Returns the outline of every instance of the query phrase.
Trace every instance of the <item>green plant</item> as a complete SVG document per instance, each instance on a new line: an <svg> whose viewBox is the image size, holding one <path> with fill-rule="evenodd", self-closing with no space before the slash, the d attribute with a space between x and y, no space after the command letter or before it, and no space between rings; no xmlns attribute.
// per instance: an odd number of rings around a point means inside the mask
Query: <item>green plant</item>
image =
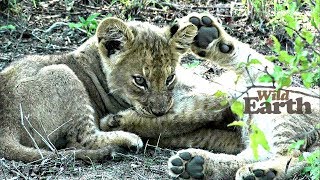
<svg viewBox="0 0 320 180"><path fill-rule="evenodd" d="M7 30L12 31L16 29L17 28L13 25L9 24L9 25L0 26L0 31L3 30Z"/></svg>
<svg viewBox="0 0 320 180"><path fill-rule="evenodd" d="M249 137L250 141L250 146L253 152L254 157L257 161L259 156L258 153L258 149L259 145L263 147L265 150L269 151L270 149L270 147L263 131L254 124L252 123L248 125L243 121L234 121L227 126L238 126L246 128L248 128L250 131ZM232 111L234 111L233 109Z"/></svg>
<svg viewBox="0 0 320 180"><path fill-rule="evenodd" d="M141 8L142 8L146 6L151 3L153 3L156 1L152 0L114 0L111 2L111 6L112 5L118 2L118 3L122 4L125 8L130 9L135 6Z"/></svg>
<svg viewBox="0 0 320 180"><path fill-rule="evenodd" d="M197 60L193 60L192 62L185 64L181 65L184 67L189 68L193 68L197 67L200 63L202 61Z"/></svg>
<svg viewBox="0 0 320 180"><path fill-rule="evenodd" d="M76 23L70 23L68 24L71 29L77 29L86 32L88 36L92 36L95 32L96 29L98 25L96 18L100 15L99 13L95 13L93 14L92 14L88 17L85 20L83 17L79 17L80 22Z"/></svg>
<svg viewBox="0 0 320 180"><path fill-rule="evenodd" d="M320 149L317 149L311 153L307 155L301 155L300 158L301 161L306 161L307 165L303 170L303 174L309 175L312 180L316 180L320 179ZM306 142L304 141L306 140L298 140L290 145L289 150L289 151L296 150L300 150L302 146L304 146Z"/></svg>
<svg viewBox="0 0 320 180"><path fill-rule="evenodd" d="M258 77L258 81L263 82L272 83L271 88L282 89L282 88L291 86L293 76L300 77L303 84L307 89L319 83L320 75L320 54L319 49L314 48L315 46L319 47L320 21L320 0L315 0L315 4L311 1L302 1L304 2L290 0L286 0L281 3L274 2L274 13L276 16L268 23L279 29L283 28L289 39L293 39L293 52L283 48L276 36L272 35L273 45L272 49L276 55L266 57L271 61L277 61L281 65L274 65L273 73L269 73L267 69L266 69L264 74ZM242 121L236 121L228 125L231 126L240 126L248 128L250 132L250 146L254 153L256 159L258 156L257 146L261 145L265 150L270 150L264 134L255 124L250 123L246 124ZM309 165L305 170L309 172L311 177L316 179L320 176L315 171L315 167L319 168L319 154L311 156L309 159L305 159ZM231 110L241 119L243 116L244 107L242 103L236 99L240 97L235 97L231 103ZM260 60L253 59L246 63L240 63L238 66L245 69L254 64L260 64ZM303 6L306 8L310 8L311 15L309 16L299 12L299 8ZM263 5L256 1L252 1L251 3L257 3L253 8L258 8ZM252 88L257 86L253 84L242 95ZM219 93L214 96L223 96L223 93ZM305 19L309 19L310 24L306 23Z"/></svg>
<svg viewBox="0 0 320 180"><path fill-rule="evenodd" d="M304 86L308 88L318 83L320 78L320 72L319 68L320 64L320 54L319 50L314 48L316 44L316 47L320 42L316 40L319 38L319 33L314 32L320 32L320 20L319 16L320 12L320 0L317 0L314 6L311 1L302 3L300 6L304 5L309 7L311 11L311 17L307 17L304 13L298 13L299 8L298 3L291 0L287 0L282 4L275 4L275 8L278 12L276 16L270 22L274 27L279 29L284 28L289 38L294 40L294 52L288 52L288 50L283 50L279 41L275 36L271 36L273 43L273 48L272 48L276 55L266 57L272 61L278 60L283 66L275 66L273 74L263 75L260 79L261 82L278 82L277 89L281 88L285 86L290 86L292 82L292 75L299 75L301 78ZM301 21L309 19L310 24L306 23L302 24Z"/></svg>

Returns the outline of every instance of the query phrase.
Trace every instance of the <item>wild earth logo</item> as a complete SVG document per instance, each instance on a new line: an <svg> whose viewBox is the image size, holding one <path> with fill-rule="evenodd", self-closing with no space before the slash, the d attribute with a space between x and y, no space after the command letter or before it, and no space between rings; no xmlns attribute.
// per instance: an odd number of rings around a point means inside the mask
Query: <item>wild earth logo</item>
<svg viewBox="0 0 320 180"><path fill-rule="evenodd" d="M282 90L277 91L273 90L257 90L258 97L245 97L243 98L245 102L244 105L245 105L245 109L244 113L249 114L281 114L281 110L280 112L281 107L286 108L287 113L292 114L311 114L311 106L309 102L303 102L303 101L302 97L298 98L294 100L289 98L289 92L288 90L280 91Z"/></svg>

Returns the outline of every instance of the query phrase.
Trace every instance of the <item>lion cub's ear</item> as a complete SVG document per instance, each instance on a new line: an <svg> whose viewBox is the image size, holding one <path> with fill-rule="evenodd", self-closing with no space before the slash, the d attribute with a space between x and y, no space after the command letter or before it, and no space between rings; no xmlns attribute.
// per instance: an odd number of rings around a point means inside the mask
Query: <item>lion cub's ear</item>
<svg viewBox="0 0 320 180"><path fill-rule="evenodd" d="M104 56L110 58L110 56L119 52L120 51L125 49L127 44L133 41L134 37L133 33L131 31L127 25L121 20L117 18L109 17L100 22L97 28L96 34L98 41L98 45L100 53Z"/></svg>
<svg viewBox="0 0 320 180"><path fill-rule="evenodd" d="M175 24L172 26L171 26L169 30L170 30L169 35L170 33L171 38L169 42L172 48L175 48L180 54L187 52L190 48L194 40L194 38L197 34L197 27L191 23L178 23L180 24Z"/></svg>

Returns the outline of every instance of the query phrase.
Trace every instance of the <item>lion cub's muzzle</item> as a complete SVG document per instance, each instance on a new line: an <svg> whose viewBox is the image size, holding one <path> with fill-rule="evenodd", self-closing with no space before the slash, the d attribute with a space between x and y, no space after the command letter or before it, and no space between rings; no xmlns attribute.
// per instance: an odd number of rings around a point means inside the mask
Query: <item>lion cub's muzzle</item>
<svg viewBox="0 0 320 180"><path fill-rule="evenodd" d="M148 109L149 113L155 116L160 116L164 115L169 111L172 106L172 98L170 95L164 94L158 94L150 97L148 101L148 106L147 111Z"/></svg>

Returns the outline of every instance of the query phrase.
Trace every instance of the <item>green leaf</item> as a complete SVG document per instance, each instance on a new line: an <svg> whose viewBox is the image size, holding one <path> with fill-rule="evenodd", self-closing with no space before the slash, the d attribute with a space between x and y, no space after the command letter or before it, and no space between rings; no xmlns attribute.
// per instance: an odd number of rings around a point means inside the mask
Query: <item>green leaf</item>
<svg viewBox="0 0 320 180"><path fill-rule="evenodd" d="M281 67L277 65L274 66L274 70L273 74L272 74L276 81L278 81L283 75L283 71L282 67Z"/></svg>
<svg viewBox="0 0 320 180"><path fill-rule="evenodd" d="M234 126L238 126L242 127L246 126L246 123L243 121L233 121L233 122L227 125L227 127Z"/></svg>
<svg viewBox="0 0 320 180"><path fill-rule="evenodd" d="M295 43L294 48L296 53L298 54L302 52L304 47L304 45L302 41L301 37L297 37L295 40Z"/></svg>
<svg viewBox="0 0 320 180"><path fill-rule="evenodd" d="M94 18L96 18L101 14L99 13L93 13L95 14L91 14L87 19L87 21L91 22L92 21L96 19Z"/></svg>
<svg viewBox="0 0 320 180"><path fill-rule="evenodd" d="M82 24L80 23L70 23L68 24L71 29L77 28L75 29L80 28L82 27Z"/></svg>
<svg viewBox="0 0 320 180"><path fill-rule="evenodd" d="M247 63L243 62L242 62L238 63L238 64L236 69L243 68L247 66Z"/></svg>
<svg viewBox="0 0 320 180"><path fill-rule="evenodd" d="M286 14L284 17L284 19L286 22L289 28L286 27L285 30L286 30L288 35L292 38L294 31L292 30L295 30L297 26L297 21L295 17L294 19L294 16L290 14Z"/></svg>
<svg viewBox="0 0 320 180"><path fill-rule="evenodd" d="M81 23L85 23L86 22L84 18L80 16L79 15L79 19Z"/></svg>
<svg viewBox="0 0 320 180"><path fill-rule="evenodd" d="M5 26L0 26L0 30L6 29L9 30L14 30L17 28L15 26L11 25L7 25Z"/></svg>
<svg viewBox="0 0 320 180"><path fill-rule="evenodd" d="M279 54L278 58L280 62L283 62L287 64L292 64L295 58L293 56L289 55L287 51L280 51Z"/></svg>
<svg viewBox="0 0 320 180"><path fill-rule="evenodd" d="M313 82L314 78L314 75L316 74L309 72L305 72L307 73L302 73L301 75L303 82L304 86L308 88L310 88Z"/></svg>
<svg viewBox="0 0 320 180"><path fill-rule="evenodd" d="M249 65L252 64L263 64L257 59L252 59L249 61Z"/></svg>
<svg viewBox="0 0 320 180"><path fill-rule="evenodd" d="M302 30L302 35L306 40L309 44L312 44L314 39L314 34L312 32L308 31L305 29Z"/></svg>
<svg viewBox="0 0 320 180"><path fill-rule="evenodd" d="M287 87L291 85L292 81L291 82L291 77L290 77L286 75L282 76L278 81L278 85L276 89L277 90L283 87Z"/></svg>
<svg viewBox="0 0 320 180"><path fill-rule="evenodd" d="M272 77L270 75L264 74L266 75L260 75L262 76L258 77L258 81L261 82L272 82Z"/></svg>
<svg viewBox="0 0 320 180"><path fill-rule="evenodd" d="M277 60L277 57L275 56L265 56L266 59L272 62L273 61Z"/></svg>
<svg viewBox="0 0 320 180"><path fill-rule="evenodd" d="M229 101L227 99L223 99L225 100L220 101L220 105L222 106L226 106L227 105Z"/></svg>
<svg viewBox="0 0 320 180"><path fill-rule="evenodd" d="M183 67L188 68L194 68L198 66L199 64L200 66L201 61L197 60L193 60L191 63L183 64L182 65Z"/></svg>
<svg viewBox="0 0 320 180"><path fill-rule="evenodd" d="M312 13L311 11L311 17L312 21L311 22L314 27L319 28L320 28L320 15L319 17L320 11L320 0L316 0L315 2L315 6L313 7L312 5L310 6L314 8L311 8Z"/></svg>
<svg viewBox="0 0 320 180"><path fill-rule="evenodd" d="M252 124L251 125L251 131L252 131L249 137L250 139L250 146L253 152L254 157L257 161L258 159L258 146L261 145L264 149L268 151L270 150L270 146L268 145L268 141L266 139L264 132L257 127L256 125Z"/></svg>
<svg viewBox="0 0 320 180"><path fill-rule="evenodd" d="M7 29L14 30L16 29L16 27L12 25L7 25Z"/></svg>
<svg viewBox="0 0 320 180"><path fill-rule="evenodd" d="M278 40L275 36L271 35L271 37L273 41L273 51L277 53L279 53L281 48L280 42Z"/></svg>
<svg viewBox="0 0 320 180"><path fill-rule="evenodd" d="M227 93L223 92L219 90L214 93L214 97L218 97L216 98L222 97L226 97L227 95Z"/></svg>
<svg viewBox="0 0 320 180"><path fill-rule="evenodd" d="M244 105L239 101L234 101L231 106L231 111L236 114L239 118L242 118L243 116L244 109Z"/></svg>
<svg viewBox="0 0 320 180"><path fill-rule="evenodd" d="M305 144L305 141L303 140L299 140L296 142L292 143L289 147L289 151L295 150L299 150L301 147L301 146Z"/></svg>

